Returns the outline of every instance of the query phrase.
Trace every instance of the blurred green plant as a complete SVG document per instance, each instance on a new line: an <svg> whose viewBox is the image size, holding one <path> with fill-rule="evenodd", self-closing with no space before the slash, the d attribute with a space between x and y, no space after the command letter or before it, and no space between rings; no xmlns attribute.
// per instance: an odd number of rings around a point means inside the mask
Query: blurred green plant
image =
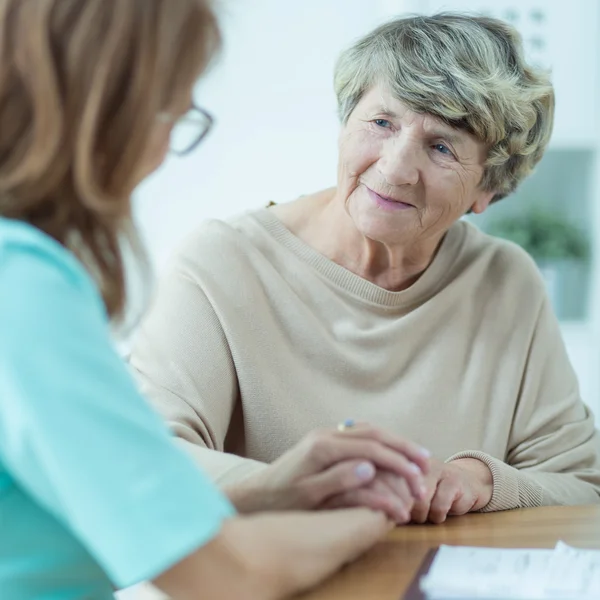
<svg viewBox="0 0 600 600"><path fill-rule="evenodd" d="M548 262L568 259L582 261L588 260L590 253L589 243L584 233L576 226L564 217L552 212L536 209L530 209L527 213L508 217L494 219L486 229L489 234L512 241L522 247L538 262Z"/></svg>

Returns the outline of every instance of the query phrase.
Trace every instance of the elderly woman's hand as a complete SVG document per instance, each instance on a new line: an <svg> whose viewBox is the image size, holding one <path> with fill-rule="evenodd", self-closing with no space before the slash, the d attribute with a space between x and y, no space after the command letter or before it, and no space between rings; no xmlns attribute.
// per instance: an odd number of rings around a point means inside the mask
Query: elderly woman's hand
<svg viewBox="0 0 600 600"><path fill-rule="evenodd" d="M412 509L412 521L418 523L424 523L428 520L433 523L441 523L445 521L448 515L461 515L482 509L490 502L493 492L493 482L492 475L487 465L481 461L473 458L461 458L446 464L436 460L431 460L431 468L427 477L427 495L415 503Z"/></svg>
<svg viewBox="0 0 600 600"><path fill-rule="evenodd" d="M443 523L449 515L461 515L484 508L491 499L493 488L492 476L487 466L477 459L463 458L446 464L432 459L430 470L426 479L427 493L425 497L418 500L414 499L405 480L394 473L379 471L371 482L363 487L342 493L330 499L324 504L324 508L340 508L362 506L385 512L388 516L398 524L404 524L409 522L424 523L428 520L433 523Z"/></svg>
<svg viewBox="0 0 600 600"><path fill-rule="evenodd" d="M378 471L370 483L360 488L338 494L325 502L321 507L328 509L359 507L366 507L385 513L389 519L399 525L408 523L411 519L412 509L415 503L415 499L412 494L405 479L389 472L383 471Z"/></svg>
<svg viewBox="0 0 600 600"><path fill-rule="evenodd" d="M409 513L415 499L425 498L427 493L425 476L429 471L429 453L418 445L368 425L358 425L343 431L333 430L321 430L313 431L266 469L254 475L241 484L224 490L241 513L268 510L308 509L319 508L353 490L362 492L354 496L353 507L362 505L384 511L396 520ZM386 485L395 490L394 511L386 505L378 505L373 501L374 491L383 489Z"/></svg>

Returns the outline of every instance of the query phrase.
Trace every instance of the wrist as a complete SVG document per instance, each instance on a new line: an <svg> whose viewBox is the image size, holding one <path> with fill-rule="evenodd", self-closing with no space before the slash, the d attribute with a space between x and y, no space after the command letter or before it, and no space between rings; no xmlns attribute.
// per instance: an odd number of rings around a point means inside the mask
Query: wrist
<svg viewBox="0 0 600 600"><path fill-rule="evenodd" d="M269 547L257 542L257 527L250 518L237 516L224 522L220 532L210 541L154 579L152 583L169 597L188 600L198 597L199 589L209 598L236 598L236 600L273 600L284 595L276 585L273 574L267 567L273 561L269 554Z"/></svg>
<svg viewBox="0 0 600 600"><path fill-rule="evenodd" d="M238 513L243 514L248 514L264 510L261 494L260 486L254 480L252 476L244 481L226 485L222 487L222 491L228 498L235 508Z"/></svg>
<svg viewBox="0 0 600 600"><path fill-rule="evenodd" d="M248 514L267 511L277 511L284 510L288 507L282 502L281 495L277 494L270 479L270 466L248 476L243 480L223 485L221 489L240 514Z"/></svg>
<svg viewBox="0 0 600 600"><path fill-rule="evenodd" d="M228 529L223 537L238 578L243 585L246 594L242 599L255 600L274 600L288 596L302 587L302 581L298 582L296 562L291 559L286 551L288 547L278 528L273 532L269 522L273 520L273 516L256 515L236 518L230 521ZM281 518L279 524L283 524Z"/></svg>
<svg viewBox="0 0 600 600"><path fill-rule="evenodd" d="M285 555L282 563L282 556L267 535L263 540L259 534L261 517L246 517L242 516L231 520L224 530L221 540L227 552L231 565L230 574L236 573L233 579L237 579L244 591L242 595L235 597L245 600L274 600L290 594L290 589L284 567L290 563Z"/></svg>

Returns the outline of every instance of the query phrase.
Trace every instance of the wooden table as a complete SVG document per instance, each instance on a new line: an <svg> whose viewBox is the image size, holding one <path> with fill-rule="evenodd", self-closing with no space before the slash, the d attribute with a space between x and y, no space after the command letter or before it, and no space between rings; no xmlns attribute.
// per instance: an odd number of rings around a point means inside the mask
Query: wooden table
<svg viewBox="0 0 600 600"><path fill-rule="evenodd" d="M302 600L401 600L428 550L442 544L498 547L551 548L560 540L574 546L600 549L600 505L573 507L547 507L486 514L474 514L452 518L442 525L409 526L398 528L389 534L388 538L363 557L313 592L301 596Z"/></svg>

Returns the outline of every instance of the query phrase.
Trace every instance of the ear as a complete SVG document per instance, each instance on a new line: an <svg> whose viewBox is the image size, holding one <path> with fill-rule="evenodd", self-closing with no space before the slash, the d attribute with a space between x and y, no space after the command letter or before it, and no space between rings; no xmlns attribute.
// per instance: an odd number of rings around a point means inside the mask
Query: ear
<svg viewBox="0 0 600 600"><path fill-rule="evenodd" d="M482 192L474 203L471 207L471 211L476 214L480 214L484 212L488 207L492 200L496 194L495 190L490 192Z"/></svg>

